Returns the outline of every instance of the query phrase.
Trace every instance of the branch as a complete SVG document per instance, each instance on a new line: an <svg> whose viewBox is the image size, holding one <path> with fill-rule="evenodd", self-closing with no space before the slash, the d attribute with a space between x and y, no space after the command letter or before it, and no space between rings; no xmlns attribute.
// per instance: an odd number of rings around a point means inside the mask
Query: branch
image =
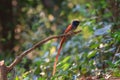
<svg viewBox="0 0 120 80"><path fill-rule="evenodd" d="M48 41L52 39L64 37L73 35L78 33L82 31L80 30L75 32L59 35L57 36L51 36L47 38L46 38L41 41L37 43L31 48L30 48L27 50L23 52L18 56L17 56L13 62L8 66L7 65L8 71L12 70L14 66L18 64L22 59L22 58L32 51L40 46Z"/></svg>
<svg viewBox="0 0 120 80"><path fill-rule="evenodd" d="M7 80L7 68L4 63L4 60L3 60L1 61L0 62L0 80Z"/></svg>
<svg viewBox="0 0 120 80"><path fill-rule="evenodd" d="M120 48L120 44L114 54L113 59L112 57L112 62L114 62L116 57L116 54L119 52Z"/></svg>

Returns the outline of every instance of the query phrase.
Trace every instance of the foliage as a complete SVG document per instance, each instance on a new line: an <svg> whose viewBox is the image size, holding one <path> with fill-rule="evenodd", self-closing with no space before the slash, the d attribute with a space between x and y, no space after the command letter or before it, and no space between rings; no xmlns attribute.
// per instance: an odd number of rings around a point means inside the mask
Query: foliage
<svg viewBox="0 0 120 80"><path fill-rule="evenodd" d="M78 28L78 29L82 29L82 30L81 34L80 34L73 36L67 40L62 49L62 50L57 66L57 71L55 75L56 76L52 76L52 70L55 57L59 44L59 40L52 40L35 50L31 53L27 55L27 57L23 59L21 63L17 66L15 70L17 70L15 80L43 80L47 79L58 80L71 80L69 79L77 80L83 76L100 76L102 75L101 79L104 78L104 75L108 75L118 77L120 77L119 69L120 65L120 61L119 60L120 56L119 51L120 53L120 48L119 44L120 42L120 38L119 34L120 34L119 28L120 24L120 17L119 17L115 15L120 15L117 11L117 10L120 11L119 6L118 10L115 5L116 2L117 5L120 1L114 0L112 1L116 1L114 2L107 0L73 0L69 0L63 1L65 0L60 0L56 1L56 0L46 2L47 0L36 1L32 0L25 0L27 1L18 0L19 5L21 9L21 13L18 20L20 24L17 28L21 30L20 34L21 38L17 44L20 48L15 52L18 53L17 51L21 52L29 48L35 44L37 42L49 36L54 35L58 35L64 32L64 31L67 26L72 20L78 18L81 22L81 23ZM116 9L116 13L115 12Z"/></svg>

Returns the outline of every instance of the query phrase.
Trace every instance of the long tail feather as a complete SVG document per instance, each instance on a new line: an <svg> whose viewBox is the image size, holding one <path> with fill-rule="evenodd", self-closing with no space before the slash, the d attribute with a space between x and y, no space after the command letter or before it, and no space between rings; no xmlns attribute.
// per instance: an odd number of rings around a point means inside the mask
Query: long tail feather
<svg viewBox="0 0 120 80"><path fill-rule="evenodd" d="M62 46L66 39L64 36L60 42L60 46L58 50L58 52L56 56L56 57L53 68L53 74L51 75L54 75L56 71L56 65L58 61L58 58L60 54L60 52L62 48Z"/></svg>

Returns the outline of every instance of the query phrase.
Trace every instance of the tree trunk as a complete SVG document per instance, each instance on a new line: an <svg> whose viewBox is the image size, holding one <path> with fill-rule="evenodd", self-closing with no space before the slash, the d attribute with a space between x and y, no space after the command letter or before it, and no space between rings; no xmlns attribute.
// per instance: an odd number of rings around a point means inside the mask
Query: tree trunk
<svg viewBox="0 0 120 80"><path fill-rule="evenodd" d="M13 24L14 22L12 8L12 0L0 0L0 53L3 51L11 51L13 49L14 45L14 39L15 41L14 36L14 25Z"/></svg>

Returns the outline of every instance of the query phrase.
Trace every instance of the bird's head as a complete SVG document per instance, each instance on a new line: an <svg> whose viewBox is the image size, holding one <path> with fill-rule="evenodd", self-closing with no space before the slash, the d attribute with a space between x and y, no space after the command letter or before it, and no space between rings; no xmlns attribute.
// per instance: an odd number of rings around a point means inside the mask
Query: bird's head
<svg viewBox="0 0 120 80"><path fill-rule="evenodd" d="M80 21L78 20L73 20L72 23L73 26L77 27L79 25Z"/></svg>

